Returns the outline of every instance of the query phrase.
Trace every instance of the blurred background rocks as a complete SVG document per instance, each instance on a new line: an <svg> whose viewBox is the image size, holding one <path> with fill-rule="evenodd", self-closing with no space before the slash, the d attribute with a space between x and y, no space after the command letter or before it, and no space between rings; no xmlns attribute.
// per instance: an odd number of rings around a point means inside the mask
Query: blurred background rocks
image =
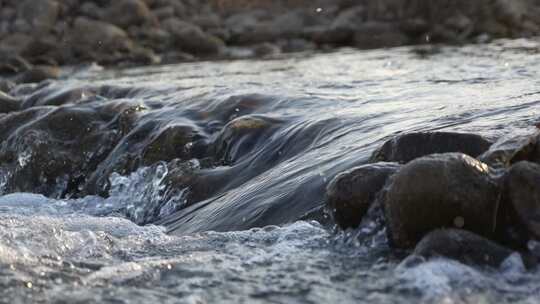
<svg viewBox="0 0 540 304"><path fill-rule="evenodd" d="M62 66L89 62L117 66L168 63L188 60L275 56L287 52L297 52L346 46L364 49L428 43L450 43L454 44L482 42L501 37L528 37L538 35L540 29L540 0L350 0L320 0L316 1L296 0L211 0L207 1L187 0L0 0L0 72L4 75L26 72L33 66Z"/></svg>

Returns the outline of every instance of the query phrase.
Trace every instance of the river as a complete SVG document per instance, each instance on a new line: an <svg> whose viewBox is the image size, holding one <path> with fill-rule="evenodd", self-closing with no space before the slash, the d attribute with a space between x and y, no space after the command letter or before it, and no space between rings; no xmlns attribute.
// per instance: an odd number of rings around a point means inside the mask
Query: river
<svg viewBox="0 0 540 304"><path fill-rule="evenodd" d="M174 125L189 128L195 135L184 146L186 158L176 163L168 158L138 163L125 172L114 172L115 160L109 156L98 165L97 171L107 172L106 177L90 177L71 191L70 182L61 176L20 189L9 186L9 178L31 163L34 151L19 154L15 166L1 167L0 228L0 283L2 303L52 302L57 303L379 303L540 303L540 272L525 270L518 256L510 256L499 269L469 266L441 258L425 261L403 258L407 254L389 249L384 228L375 218L354 231L338 232L323 211L325 186L337 173L366 162L372 151L397 134L418 131L452 131L477 133L494 140L532 133L540 112L540 41L524 40L500 40L484 45L429 47L405 47L364 51L344 49L328 53L303 53L274 59L202 62L113 70L91 66L66 70L64 78L34 87L17 87L12 93L31 108L53 104L54 97L69 92L70 104L93 109L106 103L128 103L140 110L135 129L150 124L153 130L138 135L152 139L163 126ZM141 154L132 138L124 137L108 154ZM211 148L198 151L202 141ZM183 183L184 176L197 176Z"/></svg>

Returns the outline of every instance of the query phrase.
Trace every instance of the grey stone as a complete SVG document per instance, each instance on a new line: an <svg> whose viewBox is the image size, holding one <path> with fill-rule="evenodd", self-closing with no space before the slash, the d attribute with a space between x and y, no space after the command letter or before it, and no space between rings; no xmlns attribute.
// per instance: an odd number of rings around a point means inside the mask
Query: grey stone
<svg viewBox="0 0 540 304"><path fill-rule="evenodd" d="M449 227L454 227L466 229L487 237L494 234L496 222L496 218L500 197L500 188L490 174L490 168L485 164L462 153L446 153L429 155L412 161L404 166L390 179L389 183L382 196L389 238L394 246L402 248L412 248L427 233L435 229Z"/></svg>

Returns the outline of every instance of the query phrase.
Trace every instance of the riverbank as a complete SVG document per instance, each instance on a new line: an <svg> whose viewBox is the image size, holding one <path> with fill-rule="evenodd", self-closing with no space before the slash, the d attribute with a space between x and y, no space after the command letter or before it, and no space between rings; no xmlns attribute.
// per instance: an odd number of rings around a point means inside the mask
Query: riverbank
<svg viewBox="0 0 540 304"><path fill-rule="evenodd" d="M540 34L540 21L534 17L540 15L540 3L534 0L430 1L425 0L403 1L392 0L378 1L324 0L314 1L292 0L287 1L221 0L205 1L183 0L130 0L108 1L2 0L0 5L0 75L17 83L38 82L43 79L59 77L59 66L94 62L106 66L120 66L162 64L205 59L254 58L273 56L282 53L329 49L346 46L364 49L399 46L412 44L443 43L456 44L487 41L502 37L528 37Z"/></svg>

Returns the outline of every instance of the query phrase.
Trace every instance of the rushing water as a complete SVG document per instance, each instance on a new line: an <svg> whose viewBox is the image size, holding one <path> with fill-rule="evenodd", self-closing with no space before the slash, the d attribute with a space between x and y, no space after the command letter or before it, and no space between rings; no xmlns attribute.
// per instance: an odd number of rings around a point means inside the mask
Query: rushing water
<svg viewBox="0 0 540 304"><path fill-rule="evenodd" d="M197 196L193 185L171 190L164 181L173 173L168 160L142 165L129 172L108 174L108 198L97 195L65 195L68 181L58 178L48 196L28 193L10 193L0 197L0 303L50 302L67 303L109 302L114 303L244 303L310 303L357 302L380 303L415 302L454 303L540 303L540 272L525 270L519 257L511 255L499 269L473 267L443 259L424 261L405 257L406 253L389 250L384 229L373 215L358 230L335 233L321 212L325 186L335 174L366 161L372 151L390 137L402 132L443 130L473 132L494 139L532 133L540 111L540 43L524 39L477 46L451 47L420 51L410 47L368 51L344 50L327 54L305 54L271 60L206 62L122 70L101 70L95 66L76 71L44 88L16 88L12 93L25 98L25 103L41 104L45 89L49 97L78 88L112 85L128 88L119 99L145 109L141 120L191 125L218 147L213 151L225 160L221 165L206 166L204 157L185 160L174 172L178 177L199 171L204 187ZM227 137L226 127L242 116L250 118L236 124L262 130L251 137ZM18 154L17 169L24 168L32 158L32 151ZM12 171L1 167L0 186L5 189ZM109 103L115 96L94 97L93 103ZM196 143L187 142L184 149L195 149ZM84 88L78 97L86 99Z"/></svg>

